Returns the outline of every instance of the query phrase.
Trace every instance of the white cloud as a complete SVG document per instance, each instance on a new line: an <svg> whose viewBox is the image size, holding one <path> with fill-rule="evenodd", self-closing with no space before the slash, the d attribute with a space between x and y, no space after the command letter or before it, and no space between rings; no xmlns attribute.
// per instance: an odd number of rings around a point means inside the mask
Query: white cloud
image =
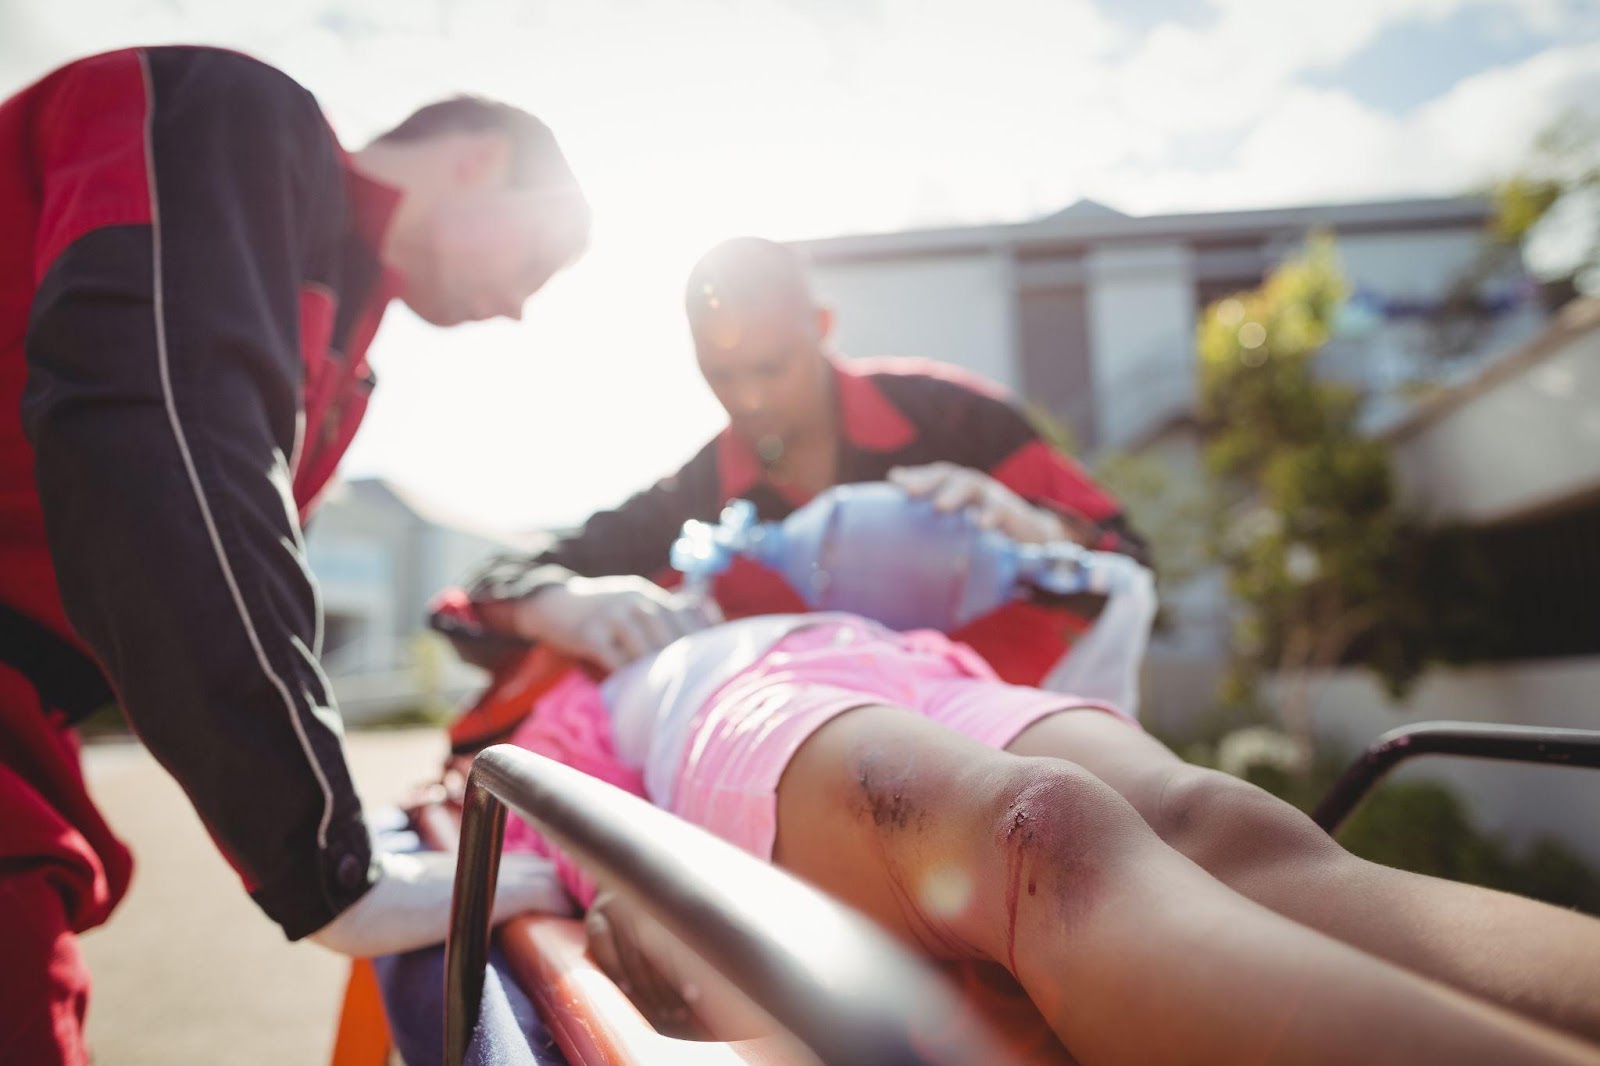
<svg viewBox="0 0 1600 1066"><path fill-rule="evenodd" d="M1530 146L1534 135L1563 112L1577 106L1600 112L1600 41L1550 49L1516 65L1492 69L1467 78L1418 111L1414 125L1417 135L1436 145L1477 181L1503 174Z"/></svg>
<svg viewBox="0 0 1600 1066"><path fill-rule="evenodd" d="M1333 68L1373 41L1385 28L1408 21L1439 19L1476 0L1344 0L1336 4L1286 0L1213 0L1214 20L1200 27L1172 24L1160 25L1116 73L1119 94L1132 118L1168 132L1225 131L1250 124L1272 106L1277 96L1305 73Z"/></svg>
<svg viewBox="0 0 1600 1066"><path fill-rule="evenodd" d="M1107 182L1120 191L1120 202L1137 211L1246 206L1413 195L1452 195L1481 187L1514 168L1537 131L1572 105L1600 100L1600 46L1599 42L1548 50L1518 64L1478 73L1408 116L1398 117L1363 104L1343 90L1291 87L1267 106L1226 165L1209 169L1124 167Z"/></svg>

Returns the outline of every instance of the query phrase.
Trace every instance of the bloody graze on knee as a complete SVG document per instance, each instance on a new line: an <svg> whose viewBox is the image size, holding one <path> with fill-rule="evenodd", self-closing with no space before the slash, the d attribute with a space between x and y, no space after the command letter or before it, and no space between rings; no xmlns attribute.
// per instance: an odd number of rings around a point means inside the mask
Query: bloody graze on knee
<svg viewBox="0 0 1600 1066"><path fill-rule="evenodd" d="M935 957L986 956L1004 964L1013 961L1018 910L1048 906L1054 922L1075 922L1102 895L1107 861L1132 832L1150 833L1132 809L1099 780L1071 763L1049 758L1022 758L999 752L973 752L957 761L920 757L913 751L875 745L853 752L846 762L847 807L886 872L885 890L910 937Z"/></svg>
<svg viewBox="0 0 1600 1066"><path fill-rule="evenodd" d="M1002 896L1004 955L996 960L1005 963L1015 974L1018 915L1021 908L1045 907L1056 924L1076 925L1106 890L1108 864L1139 820L1107 786L1080 768L1058 759L1012 759L1013 766L995 786L993 811L988 826L989 842L1000 858L991 891Z"/></svg>

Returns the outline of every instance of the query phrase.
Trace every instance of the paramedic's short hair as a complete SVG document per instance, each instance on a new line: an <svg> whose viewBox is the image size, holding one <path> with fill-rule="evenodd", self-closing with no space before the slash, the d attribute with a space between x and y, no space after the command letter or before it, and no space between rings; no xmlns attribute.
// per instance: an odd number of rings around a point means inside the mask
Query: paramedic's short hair
<svg viewBox="0 0 1600 1066"><path fill-rule="evenodd" d="M473 95L460 95L422 107L392 129L377 138L375 143L397 143L416 142L451 133L495 131L505 134L512 148L511 183L516 188L560 188L576 191L577 182L552 132L545 123L522 109L497 101Z"/></svg>
<svg viewBox="0 0 1600 1066"><path fill-rule="evenodd" d="M817 305L811 285L807 261L801 253L791 247L761 238L745 236L724 241L707 252L691 270L685 293L686 310L692 326L697 325L710 313L724 311L743 312L791 309L804 313Z"/></svg>

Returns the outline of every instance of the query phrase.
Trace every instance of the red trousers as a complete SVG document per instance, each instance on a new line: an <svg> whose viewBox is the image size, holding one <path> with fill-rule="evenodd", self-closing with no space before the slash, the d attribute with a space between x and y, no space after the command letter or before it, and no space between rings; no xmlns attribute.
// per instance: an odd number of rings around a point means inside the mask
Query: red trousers
<svg viewBox="0 0 1600 1066"><path fill-rule="evenodd" d="M75 935L104 921L126 890L132 867L131 855L111 832L84 788L76 740L57 713L43 706L30 681L10 667L0 663L0 960L0 1064L84 1064L88 1058L82 1030L90 982Z"/></svg>

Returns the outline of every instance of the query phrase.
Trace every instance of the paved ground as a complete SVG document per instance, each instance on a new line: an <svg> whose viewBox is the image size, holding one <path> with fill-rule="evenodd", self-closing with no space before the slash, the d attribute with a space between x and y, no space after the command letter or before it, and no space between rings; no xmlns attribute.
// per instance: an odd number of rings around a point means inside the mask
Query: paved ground
<svg viewBox="0 0 1600 1066"><path fill-rule="evenodd" d="M114 827L134 849L139 864L131 892L107 925L84 936L83 946L96 980L87 1029L98 1066L176 1066L206 1064L293 1066L327 1063L347 966L341 958L309 944L289 944L252 904L212 845L182 794L142 748L129 742L90 745L84 757L91 790ZM420 729L351 734L349 751L358 786L368 803L394 802L437 769L445 749L440 731Z"/></svg>

